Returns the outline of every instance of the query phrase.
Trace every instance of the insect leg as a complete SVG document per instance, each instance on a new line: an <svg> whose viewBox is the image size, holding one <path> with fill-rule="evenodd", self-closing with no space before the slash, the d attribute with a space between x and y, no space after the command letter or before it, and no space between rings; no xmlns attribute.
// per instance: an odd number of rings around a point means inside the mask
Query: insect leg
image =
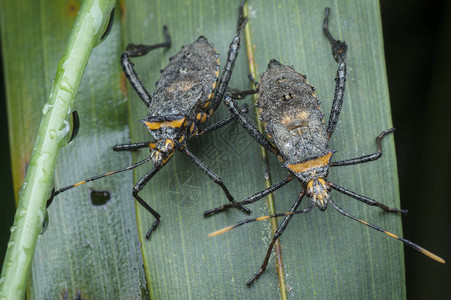
<svg viewBox="0 0 451 300"><path fill-rule="evenodd" d="M209 133L226 125L235 120L236 120L237 116L234 114L228 117L209 126L202 130L196 134L198 136L203 135ZM244 115L245 114L248 112L248 108L246 104L243 104L242 108L241 106L241 111Z"/></svg>
<svg viewBox="0 0 451 300"><path fill-rule="evenodd" d="M378 202L375 200L348 190L335 184L331 182L328 182L328 185L337 191L350 197L362 202L371 206L377 206L384 210L386 212L387 212L401 213L405 215L409 212L407 211L408 210L391 208L383 204Z"/></svg>
<svg viewBox="0 0 451 300"><path fill-rule="evenodd" d="M374 153L351 159L349 159L341 161L331 162L330 166L342 166L358 164L376 160L380 158L382 155L382 146L381 142L383 137L386 135L395 131L395 127L384 131L378 136L376 138L377 151Z"/></svg>
<svg viewBox="0 0 451 300"><path fill-rule="evenodd" d="M270 187L265 189L250 196L243 201L242 201L235 203L230 203L204 212L204 216L210 216L217 213L221 212L233 207L239 207L239 206L253 203L266 196L272 193L282 187L293 179L291 173L288 177L281 181L275 184Z"/></svg>
<svg viewBox="0 0 451 300"><path fill-rule="evenodd" d="M126 50L121 56L121 64L124 71L130 83L133 87L139 96L148 108L151 102L151 97L135 70L133 64L129 58L142 56L146 54L150 51L158 48L171 46L171 39L166 26L164 26L163 31L166 41L162 43L153 45L141 45L129 44L126 49Z"/></svg>
<svg viewBox="0 0 451 300"><path fill-rule="evenodd" d="M244 17L244 13L243 8L246 1L247 0L243 0L239 8L239 16L237 26L237 31L235 36L230 45L226 62L217 88L216 93L211 103L210 110L215 111L219 105L223 98L230 80L234 65L237 58L240 46L241 37L248 18Z"/></svg>
<svg viewBox="0 0 451 300"><path fill-rule="evenodd" d="M190 152L187 148L188 147L185 147L180 151L184 154L200 169L206 174L210 177L211 180L220 186L223 190L227 197L230 202L236 203L236 202L226 187L221 178L212 171L202 162ZM243 206L238 207L244 212L248 214L251 212L249 209Z"/></svg>
<svg viewBox="0 0 451 300"><path fill-rule="evenodd" d="M116 151L132 151L143 148L149 148L151 144L155 143L153 142L142 142L138 143L126 144L121 144L113 146L113 150Z"/></svg>
<svg viewBox="0 0 451 300"><path fill-rule="evenodd" d="M268 248L266 254L265 258L262 265L261 266L259 271L247 282L247 286L250 287L254 282L254 281L258 279L265 270L267 267L272 250L273 247L278 238L282 235L292 217L293 217L293 214L292 214L285 217L276 231ZM300 204L305 194L305 191L302 191L298 197L298 198L289 211L294 213ZM311 208L311 206L305 209L309 211Z"/></svg>
<svg viewBox="0 0 451 300"><path fill-rule="evenodd" d="M343 42L339 40L335 40L330 33L328 27L328 18L330 9L326 7L325 12L325 17L323 25L323 31L330 43L335 61L339 64L335 80L336 82L335 86L334 97L329 119L327 130L327 135L329 139L334 131L338 122L341 109L343 101L343 97L345 89L346 75L346 63L345 61L347 53L347 45Z"/></svg>
<svg viewBox="0 0 451 300"><path fill-rule="evenodd" d="M150 171L140 179L134 187L132 193L134 198L149 212L156 218L156 220L148 231L145 238L149 239L151 234L156 228L159 225L160 221L160 215L145 202L138 194L144 187L152 178L162 167L163 166L157 166L159 167L154 166L152 170Z"/></svg>
<svg viewBox="0 0 451 300"><path fill-rule="evenodd" d="M235 101L228 95L226 95L224 102L228 108L233 114L237 116L237 120L250 135L262 146L269 151L277 155L279 153L277 149L260 133L253 123L249 120L245 114L241 113Z"/></svg>

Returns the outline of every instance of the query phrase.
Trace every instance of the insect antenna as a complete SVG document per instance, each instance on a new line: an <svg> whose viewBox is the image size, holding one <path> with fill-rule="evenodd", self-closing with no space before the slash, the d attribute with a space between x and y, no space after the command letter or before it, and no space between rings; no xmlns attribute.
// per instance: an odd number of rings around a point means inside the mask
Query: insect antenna
<svg viewBox="0 0 451 300"><path fill-rule="evenodd" d="M264 216L256 218L249 219L245 219L241 221L234 225L226 227L211 233L207 236L212 237L213 237L226 232L230 230L245 224L248 223L265 220L272 218L280 217L297 214L306 213L313 209L315 205L312 203L311 205L304 209L299 211L287 212Z"/></svg>
<svg viewBox="0 0 451 300"><path fill-rule="evenodd" d="M50 197L47 201L46 207L47 206L48 208L53 201L53 198L57 195L70 189L83 184L89 182L105 177L126 171L131 170L151 160L151 156L150 156L145 159L138 162L127 167L119 169L99 175L94 176L74 184L61 188L60 189L56 191L53 189Z"/></svg>
<svg viewBox="0 0 451 300"><path fill-rule="evenodd" d="M425 255L434 260L441 263L445 263L445 260L429 251L418 245L410 241L400 237L379 227L353 216L348 213L341 208L330 199L329 200L329 201L334 207L338 212L347 217L367 226L372 228L400 241Z"/></svg>

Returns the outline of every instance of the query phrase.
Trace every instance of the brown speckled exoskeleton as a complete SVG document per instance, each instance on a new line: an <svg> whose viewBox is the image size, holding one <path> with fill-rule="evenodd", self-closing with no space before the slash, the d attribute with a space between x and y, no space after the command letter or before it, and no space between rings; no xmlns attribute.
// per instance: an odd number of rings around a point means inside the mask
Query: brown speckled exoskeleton
<svg viewBox="0 0 451 300"><path fill-rule="evenodd" d="M214 47L202 36L191 44L185 46L171 58L169 64L161 71L161 75L156 84L155 90L151 96L137 74L132 63L129 58L142 56L155 49L163 47L170 47L171 40L165 26L163 30L166 41L155 45L138 45L130 44L121 57L121 63L124 71L132 86L148 108L148 116L141 121L147 128L153 137L155 141L117 145L113 147L114 151L130 151L142 148L147 148L151 151L149 157L130 166L115 171L92 177L54 192L47 205L50 204L54 196L76 186L107 176L135 168L149 161L153 161L153 168L137 182L133 189L133 197L157 219L146 234L147 239L160 222L160 215L143 200L138 194L143 188L168 161L177 149L185 155L217 184L221 187L230 202L236 203L220 177L211 170L189 151L187 142L191 137L201 135L226 125L237 117L231 116L200 131L199 126L207 122L218 107L222 100L226 91L239 50L242 32L247 22L243 12L243 7L246 0L242 0L240 7L236 34L230 45L226 62L220 79L218 81L220 68L219 61L219 55ZM238 206L247 214L251 211L245 207ZM240 112L247 111L245 107Z"/></svg>
<svg viewBox="0 0 451 300"><path fill-rule="evenodd" d="M271 60L266 71L262 75L258 84L257 101L256 105L260 113L262 122L270 141L265 138L244 114L240 112L235 101L227 95L224 101L230 110L238 116L238 120L254 139L258 141L263 147L277 155L285 168L289 171L289 175L282 181L249 197L242 202L228 204L205 212L204 216L208 216L238 206L252 203L280 188L295 178L302 184L302 190L289 212L247 220L214 232L210 236L218 235L243 224L275 217L285 216L275 233L269 246L263 263L260 269L247 283L249 287L266 269L273 246L282 233L295 213L306 213L316 206L322 211L326 210L328 203L332 204L337 211L350 218L384 233L403 242L424 254L440 262L444 260L419 246L367 222L354 217L339 207L330 197L329 192L333 189L369 205L377 206L387 212L407 213L407 211L391 208L374 200L345 189L327 180L329 167L351 165L363 163L376 160L382 156L382 149L381 140L387 134L393 132L394 128L382 132L376 139L377 151L372 154L341 161L330 161L335 151L329 147L329 140L336 127L341 109L345 87L346 75L346 63L347 45L343 42L333 38L328 29L328 19L329 9L326 7L323 29L324 33L331 44L333 56L338 65L333 103L327 127L324 121L324 116L320 109L320 102L315 95L314 88L306 81L306 76L299 73L292 67L284 65L275 60ZM306 208L296 212L305 194L311 198L311 204Z"/></svg>

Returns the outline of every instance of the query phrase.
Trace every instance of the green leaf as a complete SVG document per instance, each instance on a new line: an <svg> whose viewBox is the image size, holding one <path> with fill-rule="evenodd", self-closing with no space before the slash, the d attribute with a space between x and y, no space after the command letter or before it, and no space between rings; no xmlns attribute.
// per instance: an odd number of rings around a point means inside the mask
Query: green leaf
<svg viewBox="0 0 451 300"><path fill-rule="evenodd" d="M112 299L118 295L135 299L145 291L143 272L138 239L130 239L130 232L135 232L133 203L119 207L112 204L93 209L89 201L89 190L78 190L78 196L69 192L62 195L50 209L50 224L48 232L37 241L44 220L45 204L53 184L54 168L59 149L69 136L67 118L70 114L76 94L92 48L99 43L104 33L114 3L100 0L81 3L70 1L54 4L41 2L43 12L39 13L34 1L27 3L2 3L2 33L5 58L5 76L8 88L8 105L13 163L16 186L23 181L23 170L29 168L20 194L20 199L2 272L1 285L1 297L7 299L23 299L34 253L31 287L28 298L46 299L92 295ZM56 178L56 185L61 187L61 182L72 183L75 175L86 177L85 169L93 165L93 160L103 154L105 141L115 141L127 137L124 97L120 90L121 82L121 72L118 64L110 61L109 57L118 57L121 50L120 30L118 26L106 44L94 52L92 59L96 62L86 72L78 95L79 111L85 126L76 142L62 152ZM33 138L27 139L28 135L35 136L40 117L42 117L31 159L29 157ZM89 222L79 221L87 210ZM115 242L125 239L129 242L121 247ZM66 47L64 47L73 24L75 24ZM72 153L74 149L85 149L84 153ZM124 267L130 274L122 279ZM108 188L112 194L118 183ZM45 100L50 91L49 101L44 106ZM51 79L56 76L51 92ZM83 199L87 200L81 203L72 199ZM115 158L110 157L110 165ZM75 19L79 9L79 18ZM88 128L97 128L90 132ZM126 214L128 218L121 219Z"/></svg>
<svg viewBox="0 0 451 300"><path fill-rule="evenodd" d="M273 258L262 277L249 289L244 284L260 267L272 234L269 222L253 223L214 238L207 238L208 233L248 217L236 209L204 220L202 212L228 202L222 190L179 152L149 183L140 194L163 218L150 240L143 238L155 219L146 211L136 204L140 246L136 229L131 190L133 185L131 173L110 177L81 186L58 196L49 210L50 222L47 231L40 239L33 266L31 296L38 299L55 299L67 293L72 299L79 290L82 296L92 298L145 298L147 291L152 299L187 299L366 298L405 298L405 286L402 243L346 218L330 208L325 212L317 210L293 218L281 239L284 284L280 286ZM121 13L108 40L93 52L78 95L77 106L81 119L81 130L78 137L61 153L55 184L59 187L130 164L130 155L111 151L112 145L129 142L125 106L129 105L130 140L134 142L151 140L147 130L137 121L146 116L145 106L127 83L127 103L122 90L125 78L120 76L119 56L128 43L156 44L163 41L162 27L167 24L173 43L170 49L159 49L133 61L149 91L153 91L153 84L168 61L181 47L204 35L221 54L220 61L224 63L229 44L235 33L239 1L136 1L121 2ZM274 58L308 75L309 82L314 85L326 116L330 111L337 65L332 57L330 47L322 32L325 6L331 7L330 28L333 35L349 44L347 85L341 118L330 146L339 151L333 158L339 160L375 152L374 138L382 131L391 127L390 111L383 53L378 1L292 1L248 0L250 34L257 73L262 73L270 59ZM260 149L239 125L233 123L215 132L189 141L191 151L221 177L236 198L243 199L265 187ZM38 16L28 29L41 28L27 47L11 47L19 52L22 66L31 66L26 73L12 74L7 91L29 91L29 98L45 99L48 85L42 79L51 78L63 48L65 37L54 43L53 37L67 36L70 27L62 27L68 17L56 14ZM383 142L384 155L379 161L351 167L332 168L329 179L349 189L373 198L391 207L399 207L399 201L393 138L388 136ZM332 198L350 213L395 233L401 234L400 217L382 212L333 191ZM28 137L27 125L40 118L43 100L34 115L11 111L11 139ZM229 87L249 89L249 65L244 42ZM300 184L292 182L274 194L276 212L287 212L301 190ZM89 189L110 191L111 199L105 206L92 206ZM285 177L287 173L270 153L271 179L276 182ZM25 154L13 162L17 187L27 159ZM254 217L269 214L265 200L249 206ZM151 168L150 164L134 171L134 183ZM211 123L230 115L222 104ZM12 152L28 153L30 147L22 149L14 142ZM133 162L146 157L148 151L133 154ZM66 13L72 2L67 2L59 10ZM41 51L30 51L32 44Z"/></svg>

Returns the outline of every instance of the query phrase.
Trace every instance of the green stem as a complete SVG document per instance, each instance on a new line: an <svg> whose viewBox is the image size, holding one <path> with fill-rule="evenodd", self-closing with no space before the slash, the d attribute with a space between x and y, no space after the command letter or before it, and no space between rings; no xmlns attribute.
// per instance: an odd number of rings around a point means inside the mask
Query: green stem
<svg viewBox="0 0 451 300"><path fill-rule="evenodd" d="M94 47L100 43L109 19L111 11L115 4L115 0L85 0L81 7L68 42L66 50L59 63L57 72L48 101L43 110L43 118L40 125L26 176L19 197L19 202L15 217L14 224L11 228L11 233L0 279L0 299L20 299L24 298L34 252L46 212L46 203L53 185L53 178L57 159L59 151L67 141L68 128L66 120L73 105L76 93L91 52Z"/></svg>

